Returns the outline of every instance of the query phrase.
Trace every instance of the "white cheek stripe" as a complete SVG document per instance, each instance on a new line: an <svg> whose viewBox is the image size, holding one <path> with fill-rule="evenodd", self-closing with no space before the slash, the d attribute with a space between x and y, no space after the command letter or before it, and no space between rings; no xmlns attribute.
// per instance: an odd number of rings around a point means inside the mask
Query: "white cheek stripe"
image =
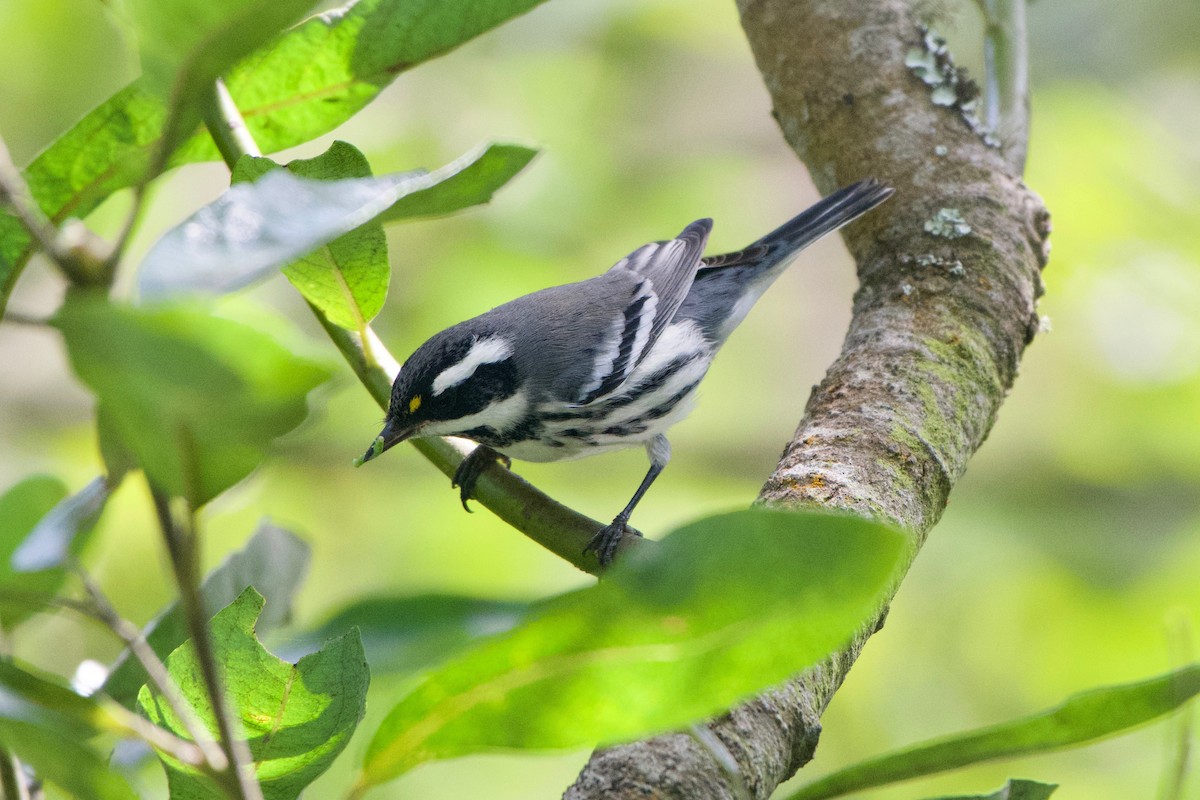
<svg viewBox="0 0 1200 800"><path fill-rule="evenodd" d="M464 432L480 427L489 427L502 434L524 418L528 412L527 396L523 391L515 394L502 400L494 401L479 412L452 420L429 422L422 430L421 436L446 435L459 435Z"/></svg>
<svg viewBox="0 0 1200 800"><path fill-rule="evenodd" d="M448 389L463 382L472 376L480 366L505 360L512 355L511 345L505 340L498 337L489 337L475 342L462 360L438 374L432 383L433 395L438 396Z"/></svg>

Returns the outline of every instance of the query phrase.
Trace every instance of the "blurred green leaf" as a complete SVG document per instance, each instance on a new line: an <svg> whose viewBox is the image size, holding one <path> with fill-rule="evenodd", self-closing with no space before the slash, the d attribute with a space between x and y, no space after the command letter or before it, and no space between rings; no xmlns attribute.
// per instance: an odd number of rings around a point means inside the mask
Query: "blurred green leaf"
<svg viewBox="0 0 1200 800"><path fill-rule="evenodd" d="M952 736L907 748L844 768L806 786L789 796L789 800L822 800L873 787L957 768L984 761L1052 750L1081 744L1130 729L1174 710L1200 692L1200 665L1193 665L1146 681L1096 689L1074 695L1054 709L994 726Z"/></svg>
<svg viewBox="0 0 1200 800"><path fill-rule="evenodd" d="M381 219L386 222L423 217L444 215L472 206L490 202L495 192L519 173L537 154L537 150L514 144L493 143L481 152L477 149L468 153L432 174L431 178L440 176L437 183L426 190L411 193L401 198L382 214Z"/></svg>
<svg viewBox="0 0 1200 800"><path fill-rule="evenodd" d="M360 600L343 609L316 629L294 637L288 644L288 652L308 652L320 643L353 627L359 629L373 673L396 672L409 673L444 660L482 638L506 632L518 624L531 607L527 603L448 595L431 594L406 597L379 597Z"/></svg>
<svg viewBox="0 0 1200 800"><path fill-rule="evenodd" d="M269 168L268 159L242 160L239 178L261 174L255 182L236 183L220 197L162 236L140 266L139 285L143 299L155 300L183 293L220 293L239 288L377 218L392 219L440 213L489 200L496 189L522 169L537 152L524 147L494 144L484 149L476 149L432 173L413 172L374 177L316 180ZM328 163L314 167L305 163L298 171L319 173L351 167L346 145L338 149ZM367 262L366 293L374 306L378 304L380 259L376 253ZM348 303L345 293L326 281L310 300L337 305ZM303 273L310 276L322 257L317 253Z"/></svg>
<svg viewBox="0 0 1200 800"><path fill-rule="evenodd" d="M783 680L828 655L872 619L905 549L903 535L858 518L755 509L708 518L682 528L656 546L633 551L597 585L541 604L521 626L435 670L390 712L369 745L360 784L368 787L391 779L423 761L500 748L566 748L620 740L677 727L715 713L753 692Z"/></svg>
<svg viewBox="0 0 1200 800"><path fill-rule="evenodd" d="M271 655L255 637L255 626L264 601L251 587L211 620L218 663L223 664L226 689L248 740L265 800L294 800L306 786L327 769L346 744L364 713L369 674L357 632L351 631L293 665ZM190 641L175 651L167 660L168 669L187 701L214 736L217 729ZM164 756L172 798L221 798L225 795L194 770ZM144 686L137 701L150 720L184 736L185 731L157 693Z"/></svg>
<svg viewBox="0 0 1200 800"><path fill-rule="evenodd" d="M91 800L138 800L138 796L126 779L109 764L107 759L88 746L63 736L61 732L25 723L0 719L0 746L15 754L22 762L30 766L38 778L63 788L73 797Z"/></svg>
<svg viewBox="0 0 1200 800"><path fill-rule="evenodd" d="M109 483L116 486L128 472L138 468L136 457L122 441L120 430L112 418L102 406L97 408L96 419L98 444L102 459L108 472Z"/></svg>
<svg viewBox="0 0 1200 800"><path fill-rule="evenodd" d="M140 309L109 303L96 298L77 296L65 303L53 323L64 335L73 370L97 395L102 410L154 485L171 495L185 497L195 509L247 476L261 462L271 441L298 425L306 417L306 394L330 375L326 366L294 356L271 338L253 328L215 317L191 306Z"/></svg>
<svg viewBox="0 0 1200 800"><path fill-rule="evenodd" d="M6 631L38 611L37 598L44 597L48 600L64 582L66 575L62 569L52 569L31 573L17 573L12 566L12 556L42 519L69 494L67 488L59 478L46 475L37 475L26 478L9 489L0 497L0 600L0 623Z"/></svg>
<svg viewBox="0 0 1200 800"><path fill-rule="evenodd" d="M320 309L331 322L344 328L361 332L379 312L386 298L390 273L385 232L380 222L370 222L356 228L283 267L283 273L308 301ZM336 140L325 153L313 159L292 161L287 166L288 171L303 178L328 181L344 178L368 178L373 176L366 158L356 147ZM278 166L270 159L245 156L234 167L233 182L254 181Z"/></svg>
<svg viewBox="0 0 1200 800"><path fill-rule="evenodd" d="M256 629L261 636L290 620L293 599L308 571L310 552L308 545L287 530L264 521L242 550L232 554L205 578L200 591L210 617L234 601L249 586L267 599L265 609L258 617ZM144 636L155 653L164 658L188 639L187 626L177 601L145 627ZM140 686L148 680L142 665L126 651L114 664L103 687L104 692L123 705L133 707Z"/></svg>
<svg viewBox="0 0 1200 800"><path fill-rule="evenodd" d="M1030 780L1018 779L1010 779L1004 786L994 792L987 795L980 795L941 797L933 800L1047 800L1059 786L1055 784L1048 784Z"/></svg>
<svg viewBox="0 0 1200 800"><path fill-rule="evenodd" d="M332 130L370 102L401 73L443 53L536 6L544 0L362 0L308 19L230 70L225 83L262 151L273 152L300 144ZM141 180L160 141L167 116L164 103L141 78L100 105L41 153L23 173L41 210L56 224L70 217L86 217L108 196ZM0 209L0 312L31 251L29 238L16 218ZM183 144L172 159L172 165L219 158L210 136L202 131Z"/></svg>
<svg viewBox="0 0 1200 800"><path fill-rule="evenodd" d="M96 478L78 492L65 498L55 505L37 524L16 550L11 559L12 568L19 572L33 572L62 566L65 560L80 536L90 531L103 509L112 490L107 479L102 476Z"/></svg>
<svg viewBox="0 0 1200 800"><path fill-rule="evenodd" d="M103 730L113 730L108 717L96 701L77 694L67 687L49 681L15 665L11 661L0 660L0 717L7 722L18 722L34 725L72 739L87 738Z"/></svg>
<svg viewBox="0 0 1200 800"><path fill-rule="evenodd" d="M129 0L129 10L136 30L145 86L172 106L171 127L164 132L165 140L160 145L169 153L186 137L193 133L201 117L201 109L211 96L213 83L229 71L236 63L275 38L313 6L316 0Z"/></svg>
<svg viewBox="0 0 1200 800"><path fill-rule="evenodd" d="M105 697L84 698L66 687L21 668L8 661L0 660L0 747L6 748L34 768L38 776L68 790L76 797L103 800L124 800L137 797L124 778L110 767L102 757L81 741L105 731L128 736L133 732L126 718L130 714Z"/></svg>

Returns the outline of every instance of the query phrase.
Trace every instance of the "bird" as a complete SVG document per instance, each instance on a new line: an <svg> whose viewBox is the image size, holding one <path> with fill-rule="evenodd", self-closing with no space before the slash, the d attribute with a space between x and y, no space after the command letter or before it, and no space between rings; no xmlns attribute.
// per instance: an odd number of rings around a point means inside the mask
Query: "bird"
<svg viewBox="0 0 1200 800"><path fill-rule="evenodd" d="M384 428L357 464L369 461L399 443L413 438L454 435L479 444L460 464L452 480L465 509L482 472L497 460L510 467L513 459L540 463L574 459L638 445L645 447L651 465L627 505L589 540L583 553L594 552L602 567L611 564L632 512L672 457L666 431L692 411L698 388L718 350L764 292L803 248L877 207L894 191L873 178L837 190L742 250L704 257L712 219L695 220L673 239L644 244L597 277L535 291L434 334L405 361L393 383Z"/></svg>

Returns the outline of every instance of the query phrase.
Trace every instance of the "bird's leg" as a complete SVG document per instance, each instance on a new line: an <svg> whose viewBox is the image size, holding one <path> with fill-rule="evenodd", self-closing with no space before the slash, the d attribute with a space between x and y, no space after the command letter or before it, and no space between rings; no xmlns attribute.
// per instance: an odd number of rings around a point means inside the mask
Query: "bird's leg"
<svg viewBox="0 0 1200 800"><path fill-rule="evenodd" d="M628 529L627 524L633 510L651 485L669 462L671 450L668 440L661 434L650 441L646 447L651 463L650 468L627 506L616 516L611 524L600 529L591 539L583 552L595 551L600 564L607 567L612 561L619 542Z"/></svg>
<svg viewBox="0 0 1200 800"><path fill-rule="evenodd" d="M464 509L470 513L468 500L472 498L476 482L485 470L492 464L498 461L503 463L506 468L512 466L510 458L485 445L479 445L464 458L457 468L452 479L452 488L460 487L460 498Z"/></svg>

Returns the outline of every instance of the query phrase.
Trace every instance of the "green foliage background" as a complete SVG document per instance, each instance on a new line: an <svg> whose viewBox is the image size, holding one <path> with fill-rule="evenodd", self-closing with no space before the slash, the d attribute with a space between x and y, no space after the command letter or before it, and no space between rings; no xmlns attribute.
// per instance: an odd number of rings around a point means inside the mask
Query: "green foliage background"
<svg viewBox="0 0 1200 800"><path fill-rule="evenodd" d="M875 636L829 712L814 774L898 745L1039 710L1082 687L1137 679L1196 658L1200 615L1200 82L1200 5L1167 1L1041 0L1030 7L1035 102L1028 181L1054 212L1054 247L1041 308L1052 328L1029 349L1014 393L902 589L884 630ZM313 157L337 136L365 150L376 173L439 165L489 137L525 140L546 152L490 206L436 222L389 228L393 288L376 326L396 355L404 356L434 331L526 291L595 274L640 243L672 233L692 218L715 217L714 248L740 247L814 199L815 191L769 117L769 103L729 0L556 0L398 81L347 126L286 156ZM359 471L349 466L378 430L379 411L342 367L307 425L277 444L278 458L205 511L209 566L243 543L265 513L314 543L311 577L298 597L298 624L314 624L363 594L435 591L529 599L583 584L587 578L483 513L465 516L444 479L408 449ZM698 410L674 434L675 460L638 511L637 526L652 533L752 499L798 419L807 393L838 349L855 280L841 242L829 239L812 248L764 300L715 363ZM131 49L94 0L0 3L0 127L20 164L137 73ZM74 492L94 476L98 461L86 394L74 383L54 331L3 325L0 336L0 488L38 470L61 474ZM885 800L989 789L1019 774L1062 784L1055 798L1148 798L1173 759L1174 726L1158 726L1084 750L979 768L862 796ZM173 597L140 479L120 489L84 555L124 612L141 623ZM372 797L555 797L588 757L578 751L537 757L480 756L422 767ZM621 507L645 467L641 452L557 465L520 465L520 471L566 503L602 519ZM67 675L85 654L116 655L112 639L76 619L39 614L23 628L18 656ZM162 186L134 244L132 262L166 228L229 185L224 166L181 167ZM39 258L17 284L12 309L47 314L57 304L58 279ZM286 281L277 279L252 294L307 330L306 354L329 346ZM962 61L977 63L978 21L970 4L934 6ZM342 785L368 739L360 732L344 757L311 791ZM91 219L110 234L128 199L118 195ZM368 707L367 733L391 704ZM225 312L244 319L247 307L234 299ZM279 327L255 308L255 325Z"/></svg>

